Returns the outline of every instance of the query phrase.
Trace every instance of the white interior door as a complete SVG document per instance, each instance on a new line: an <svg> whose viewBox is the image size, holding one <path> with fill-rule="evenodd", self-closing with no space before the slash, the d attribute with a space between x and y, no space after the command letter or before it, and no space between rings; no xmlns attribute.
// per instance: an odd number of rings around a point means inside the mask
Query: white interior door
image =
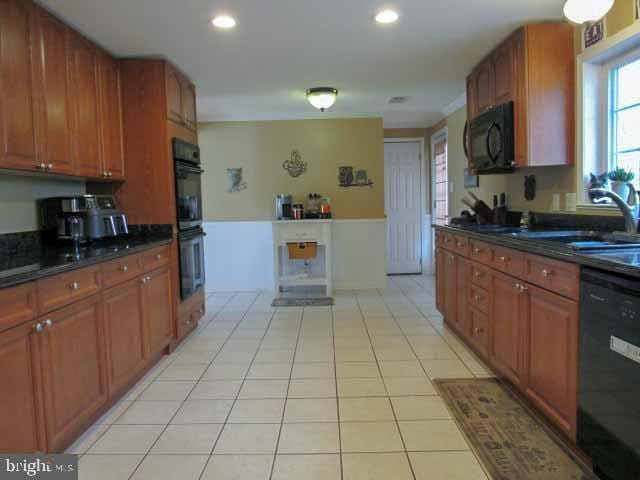
<svg viewBox="0 0 640 480"><path fill-rule="evenodd" d="M421 174L421 144L417 142L385 143L385 207L387 218L387 243L386 262L388 274L410 274L421 273L422 249Z"/></svg>

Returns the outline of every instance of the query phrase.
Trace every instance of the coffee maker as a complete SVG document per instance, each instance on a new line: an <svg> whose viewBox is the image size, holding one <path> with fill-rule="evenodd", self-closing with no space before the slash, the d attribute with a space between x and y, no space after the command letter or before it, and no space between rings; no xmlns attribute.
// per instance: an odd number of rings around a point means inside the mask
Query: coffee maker
<svg viewBox="0 0 640 480"><path fill-rule="evenodd" d="M286 194L278 194L276 198L276 218L279 220L288 220L293 219L292 200L292 195Z"/></svg>
<svg viewBox="0 0 640 480"><path fill-rule="evenodd" d="M126 216L118 210L115 198L111 196L101 196L86 195L71 197L53 197L40 200L41 221L45 239L48 243L69 242L76 244L116 237L121 235L125 235L129 233Z"/></svg>

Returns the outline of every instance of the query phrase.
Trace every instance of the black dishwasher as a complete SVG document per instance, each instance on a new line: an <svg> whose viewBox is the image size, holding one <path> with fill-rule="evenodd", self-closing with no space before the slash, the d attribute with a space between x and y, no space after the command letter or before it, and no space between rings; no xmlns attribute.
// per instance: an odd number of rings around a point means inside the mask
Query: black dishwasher
<svg viewBox="0 0 640 480"><path fill-rule="evenodd" d="M580 357L578 403L578 446L593 459L595 472L603 479L620 480L640 480L640 280L584 268L581 277L580 332Z"/></svg>

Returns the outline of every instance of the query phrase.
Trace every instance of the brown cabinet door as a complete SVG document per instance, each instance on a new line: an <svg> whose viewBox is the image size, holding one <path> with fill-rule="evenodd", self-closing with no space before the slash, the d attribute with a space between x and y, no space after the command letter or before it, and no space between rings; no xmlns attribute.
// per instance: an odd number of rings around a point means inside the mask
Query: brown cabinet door
<svg viewBox="0 0 640 480"><path fill-rule="evenodd" d="M173 337L173 321L171 299L171 279L169 267L166 267L156 270L145 277L144 298L143 304L145 313L145 319L147 327L147 346L149 354L152 355L166 347Z"/></svg>
<svg viewBox="0 0 640 480"><path fill-rule="evenodd" d="M121 91L120 74L118 62L104 52L98 55L98 76L100 111L100 126L101 156L102 162L100 175L107 178L121 180L125 179L125 169L123 139L123 125Z"/></svg>
<svg viewBox="0 0 640 480"><path fill-rule="evenodd" d="M46 450L40 397L41 391L40 365L37 344L35 340L34 325L31 323L9 330L0 334L0 381L1 386L0 391L0 453L28 453Z"/></svg>
<svg viewBox="0 0 640 480"><path fill-rule="evenodd" d="M33 117L34 110L32 72L30 45L32 15L33 11L30 3L19 0L0 0L0 89L2 96L0 103L0 168L21 169L32 170L36 168L35 127Z"/></svg>
<svg viewBox="0 0 640 480"><path fill-rule="evenodd" d="M565 432L574 438L576 433L578 348L578 303L528 284L528 312L525 333L525 390L528 397Z"/></svg>
<svg viewBox="0 0 640 480"><path fill-rule="evenodd" d="M507 41L497 50L493 57L494 81L494 104L499 105L514 99L515 79L515 54L513 41Z"/></svg>
<svg viewBox="0 0 640 480"><path fill-rule="evenodd" d="M436 307L439 312L444 315L444 297L445 287L444 283L445 279L444 274L444 263L446 252L441 248L437 248L436 253Z"/></svg>
<svg viewBox="0 0 640 480"><path fill-rule="evenodd" d="M58 451L70 443L83 429L94 413L107 402L107 390L104 339L102 316L98 294L38 320L44 324L44 330L40 336L42 352L41 365L44 383L45 411L48 451Z"/></svg>
<svg viewBox="0 0 640 480"><path fill-rule="evenodd" d="M197 128L196 101L196 92L195 85L184 79L182 89L182 97L184 114L183 114L185 126L190 129L195 131Z"/></svg>
<svg viewBox="0 0 640 480"><path fill-rule="evenodd" d="M489 348L489 359L493 366L515 385L520 386L522 382L522 338L524 326L524 315L526 314L524 302L524 295L519 287L523 282L497 272L492 272L490 292L490 306L489 311L490 325Z"/></svg>
<svg viewBox="0 0 640 480"><path fill-rule="evenodd" d="M181 124L184 123L183 96L182 82L178 74L171 66L167 65L166 70L166 85L167 107L167 115L168 119Z"/></svg>
<svg viewBox="0 0 640 480"><path fill-rule="evenodd" d="M469 330L468 315L468 297L470 273L470 263L465 257L457 256L456 275L457 276L455 295L457 296L457 300L455 322L458 330L463 336L468 337L470 329Z"/></svg>
<svg viewBox="0 0 640 480"><path fill-rule="evenodd" d="M69 65L66 26L40 8L36 8L36 26L32 41L32 50L34 57L34 79L38 100L38 112L36 116L36 132L39 167L59 173L72 174L74 170L71 152L71 115L70 90L68 70Z"/></svg>
<svg viewBox="0 0 640 480"><path fill-rule="evenodd" d="M475 71L467 77L466 85L467 97L467 113L469 121L473 120L478 114L477 103L476 78Z"/></svg>
<svg viewBox="0 0 640 480"><path fill-rule="evenodd" d="M446 321L455 328L457 328L457 306L458 300L456 291L457 289L457 256L446 251L445 253L444 261L443 304L444 310L443 315Z"/></svg>
<svg viewBox="0 0 640 480"><path fill-rule="evenodd" d="M478 66L474 76L475 76L476 105L478 114L482 113L495 105L494 82L495 75L494 74L493 63L490 61L486 61L479 66Z"/></svg>
<svg viewBox="0 0 640 480"><path fill-rule="evenodd" d="M110 395L118 391L132 381L144 366L146 359L144 340L143 313L143 285L142 280L138 278L111 289L103 293L103 308L107 349L108 378Z"/></svg>
<svg viewBox="0 0 640 480"><path fill-rule="evenodd" d="M76 175L90 177L101 177L101 165L98 122L98 93L97 70L97 53L94 45L75 33L69 31L68 37L69 45L69 63L70 79L73 93L71 97L72 113L72 155Z"/></svg>

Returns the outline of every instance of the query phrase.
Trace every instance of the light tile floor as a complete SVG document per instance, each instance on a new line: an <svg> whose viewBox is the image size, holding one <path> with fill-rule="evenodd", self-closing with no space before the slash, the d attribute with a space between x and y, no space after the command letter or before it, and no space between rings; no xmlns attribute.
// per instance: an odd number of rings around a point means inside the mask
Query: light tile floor
<svg viewBox="0 0 640 480"><path fill-rule="evenodd" d="M272 309L270 295L258 292L216 293L207 296L207 315L190 338L149 372L132 390L68 450L80 455L80 478L95 480L334 480L484 480L488 479L431 382L432 378L489 376L487 368L445 326L435 308L434 279L429 276L389 277L386 290L337 291L333 307Z"/></svg>

